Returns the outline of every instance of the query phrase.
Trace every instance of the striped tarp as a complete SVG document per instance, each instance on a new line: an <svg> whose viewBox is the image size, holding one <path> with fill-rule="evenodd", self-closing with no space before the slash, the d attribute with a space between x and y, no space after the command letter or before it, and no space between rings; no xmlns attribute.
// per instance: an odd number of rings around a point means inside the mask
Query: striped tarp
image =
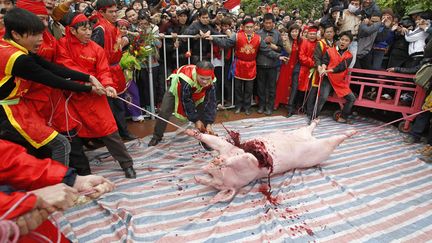
<svg viewBox="0 0 432 243"><path fill-rule="evenodd" d="M293 241L346 242L350 241L369 242L387 242L392 241L423 242L432 240L432 167L419 160L415 151L421 147L403 144L401 134L394 128L390 126L372 134L368 134L347 140L337 148L330 158L318 167L290 171L272 178L272 196L277 197L278 205L271 205L259 189L267 180L255 181L241 190L234 200L228 203L209 204L208 202L216 193L215 189L194 183L194 176L204 174L199 168L211 161L211 154L199 147L197 141L183 135L173 133L167 134L160 146L147 148L148 137L140 144L136 141L127 144L135 161L138 178L134 180L125 179L117 163L108 158L99 165L92 168L94 172L107 177L117 184L116 190L96 201L70 209L63 214L57 213L54 217L66 236L74 242L287 242ZM303 117L295 116L289 119L276 117L243 120L226 123L227 128L240 131L243 138L258 136L278 129L293 130L306 124ZM314 133L315 137L325 137L351 129L363 131L376 127L381 123L357 117L353 125L339 124L326 117L320 123ZM226 134L220 124L215 126L217 134Z"/></svg>

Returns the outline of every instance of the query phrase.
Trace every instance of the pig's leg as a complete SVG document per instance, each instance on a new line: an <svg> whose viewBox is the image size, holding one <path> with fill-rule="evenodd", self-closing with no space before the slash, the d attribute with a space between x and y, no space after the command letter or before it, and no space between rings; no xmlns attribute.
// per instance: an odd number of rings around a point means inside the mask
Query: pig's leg
<svg viewBox="0 0 432 243"><path fill-rule="evenodd" d="M312 135L313 130L314 130L319 122L319 119L314 119L309 126L299 128L291 133L301 140L309 140L314 139Z"/></svg>
<svg viewBox="0 0 432 243"><path fill-rule="evenodd" d="M306 149L303 154L305 155L305 163L301 167L311 167L316 165L327 160L330 155L331 155L338 145L342 143L343 141L357 133L356 131L348 131L343 134L334 136L328 138L318 139L315 140L311 143L303 145Z"/></svg>
<svg viewBox="0 0 432 243"><path fill-rule="evenodd" d="M233 189L225 189L223 190L222 190L217 194L210 200L210 203L225 202L227 202L233 199L237 192L237 190Z"/></svg>
<svg viewBox="0 0 432 243"><path fill-rule="evenodd" d="M197 134L193 136L200 141L205 143L213 149L217 150L220 153L225 153L228 151L229 151L236 147L235 146L228 142L226 140L214 135L199 133L195 133Z"/></svg>
<svg viewBox="0 0 432 243"><path fill-rule="evenodd" d="M195 181L198 183L206 186L215 187L214 179L212 178L208 178L199 176L195 176Z"/></svg>

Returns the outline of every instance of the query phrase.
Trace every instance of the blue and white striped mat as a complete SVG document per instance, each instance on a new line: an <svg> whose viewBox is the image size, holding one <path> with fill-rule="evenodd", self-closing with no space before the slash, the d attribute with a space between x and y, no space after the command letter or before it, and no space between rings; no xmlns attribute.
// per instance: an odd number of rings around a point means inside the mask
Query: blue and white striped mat
<svg viewBox="0 0 432 243"><path fill-rule="evenodd" d="M118 164L109 158L97 166L93 166L93 172L107 177L117 184L116 190L93 202L73 208L63 214L57 213L54 217L67 237L73 242L264 242L305 242L309 241L332 242L358 241L363 242L388 242L393 240L411 242L432 241L432 166L418 160L415 151L421 147L403 144L401 134L391 125L375 133L348 139L337 148L330 158L318 167L290 171L272 178L272 194L280 203L276 206L269 203L259 189L265 180L254 182L242 189L232 202L226 203L209 204L208 202L217 192L212 188L194 183L194 176L203 174L200 168L212 160L212 155L200 147L197 141L183 135L174 133L166 134L163 143L156 147L147 148L148 137L140 144L136 141L128 142L138 175L136 180L126 179ZM296 116L291 118L275 117L243 120L225 123L227 128L239 131L244 138L271 132L278 129L292 130L305 125L304 117ZM356 117L353 125L339 124L328 118L322 119L314 133L315 137L326 137L351 129L362 131L376 127L381 123L371 120ZM214 129L220 136L226 133L219 123ZM99 150L90 155L104 152Z"/></svg>

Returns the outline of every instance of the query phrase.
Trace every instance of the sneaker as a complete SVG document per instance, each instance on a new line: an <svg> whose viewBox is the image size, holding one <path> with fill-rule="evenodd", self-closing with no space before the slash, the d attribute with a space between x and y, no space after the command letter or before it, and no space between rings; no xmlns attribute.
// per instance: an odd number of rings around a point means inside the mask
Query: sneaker
<svg viewBox="0 0 432 243"><path fill-rule="evenodd" d="M138 115L140 116L132 116L132 121L137 122L141 122L145 120L145 117L142 115Z"/></svg>
<svg viewBox="0 0 432 243"><path fill-rule="evenodd" d="M417 137L411 136L413 135L409 135L403 139L403 142L409 144L420 143L421 141L421 139Z"/></svg>
<svg viewBox="0 0 432 243"><path fill-rule="evenodd" d="M241 108L236 108L235 112L233 113L238 114L241 112Z"/></svg>
<svg viewBox="0 0 432 243"><path fill-rule="evenodd" d="M271 116L272 114L272 110L269 109L265 111L265 115L267 116Z"/></svg>
<svg viewBox="0 0 432 243"><path fill-rule="evenodd" d="M259 107L259 109L257 111L258 114L260 114L264 113L264 107Z"/></svg>
<svg viewBox="0 0 432 243"><path fill-rule="evenodd" d="M246 115L250 115L251 113L250 109L246 109L245 112Z"/></svg>
<svg viewBox="0 0 432 243"><path fill-rule="evenodd" d="M161 138L153 137L152 138L149 143L148 145L149 147L151 146L155 146L162 140Z"/></svg>
<svg viewBox="0 0 432 243"><path fill-rule="evenodd" d="M335 121L339 123L351 124L351 122L349 120L342 117L340 117Z"/></svg>

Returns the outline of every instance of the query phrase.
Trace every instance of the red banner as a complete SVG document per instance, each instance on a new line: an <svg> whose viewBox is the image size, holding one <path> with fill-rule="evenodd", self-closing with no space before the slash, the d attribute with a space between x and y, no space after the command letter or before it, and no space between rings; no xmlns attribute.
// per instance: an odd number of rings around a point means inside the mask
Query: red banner
<svg viewBox="0 0 432 243"><path fill-rule="evenodd" d="M228 0L224 2L224 8L228 10L230 10L236 7L237 6L239 6L241 1L239 0Z"/></svg>

